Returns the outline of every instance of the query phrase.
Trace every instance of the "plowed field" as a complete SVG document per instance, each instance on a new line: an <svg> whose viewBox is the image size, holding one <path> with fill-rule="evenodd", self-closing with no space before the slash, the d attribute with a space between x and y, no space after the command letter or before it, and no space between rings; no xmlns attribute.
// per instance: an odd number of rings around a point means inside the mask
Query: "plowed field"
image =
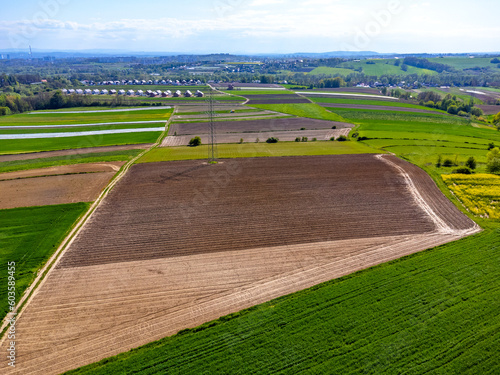
<svg viewBox="0 0 500 375"><path fill-rule="evenodd" d="M216 133L244 133L242 132L256 133L263 131L297 131L304 127L306 130L331 129L334 125L338 128L351 128L353 125L345 123L305 118L287 118L283 119L256 120L240 121L225 121L216 123ZM191 135L209 134L209 125L205 122L201 123L175 123L170 126L169 135L187 135Z"/></svg>
<svg viewBox="0 0 500 375"><path fill-rule="evenodd" d="M16 331L18 338L15 370L8 368L5 361L0 366L0 373L25 374L56 374L118 353L244 308L347 274L466 236L478 230L474 223L464 216L443 196L429 176L419 169L392 156L348 155L342 156L290 157L225 160L215 166L196 161L142 164L135 165L110 193L44 281L17 321ZM0 349L6 351L6 341Z"/></svg>

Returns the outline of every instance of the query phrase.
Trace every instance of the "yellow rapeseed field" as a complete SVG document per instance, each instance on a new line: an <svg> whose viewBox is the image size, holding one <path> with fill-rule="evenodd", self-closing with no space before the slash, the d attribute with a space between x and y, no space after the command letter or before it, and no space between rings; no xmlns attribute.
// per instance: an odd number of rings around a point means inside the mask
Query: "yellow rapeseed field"
<svg viewBox="0 0 500 375"><path fill-rule="evenodd" d="M489 174L475 174L471 175L457 174L442 175L442 177L449 188L463 204L466 208L476 215L485 218L500 219L500 176Z"/></svg>

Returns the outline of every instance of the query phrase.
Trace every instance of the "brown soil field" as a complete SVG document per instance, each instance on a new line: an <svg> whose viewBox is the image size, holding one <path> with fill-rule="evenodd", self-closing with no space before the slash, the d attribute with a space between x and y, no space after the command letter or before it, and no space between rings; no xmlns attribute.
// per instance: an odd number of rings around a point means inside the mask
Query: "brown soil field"
<svg viewBox="0 0 500 375"><path fill-rule="evenodd" d="M496 105L478 105L477 107L481 108L486 115L494 115L500 112L500 106Z"/></svg>
<svg viewBox="0 0 500 375"><path fill-rule="evenodd" d="M439 112L426 110L424 109L413 108L386 106L368 105L364 105L333 103L316 103L324 107L331 108L342 108L357 109L374 110L395 111L404 112L427 113L439 114ZM444 112L440 114L446 115Z"/></svg>
<svg viewBox="0 0 500 375"><path fill-rule="evenodd" d="M230 83L235 87L239 87L242 88L246 87L255 88L260 88L264 89L269 88L283 88L281 85L277 84L272 84L252 83L246 83L232 82L234 83ZM219 84L211 84L211 86L216 87L228 88L228 83L223 83ZM233 90L237 93L238 90Z"/></svg>
<svg viewBox="0 0 500 375"><path fill-rule="evenodd" d="M16 328L19 337L15 369L8 368L5 361L0 366L0 373L19 374L56 374L119 353L230 313L381 263L457 239L477 231L477 227L443 196L434 183L422 170L392 156L360 155L293 157L226 160L215 166L193 161L135 165L110 194L34 294L33 298L18 318ZM7 349L4 341L0 350Z"/></svg>
<svg viewBox="0 0 500 375"><path fill-rule="evenodd" d="M48 176L70 174L101 172L117 172L125 162L104 162L100 163L93 163L57 166L47 168L35 169L3 173L0 173L0 180L7 180L27 178L42 176Z"/></svg>
<svg viewBox="0 0 500 375"><path fill-rule="evenodd" d="M239 121L224 121L216 123L217 133L231 133L252 132L250 133L273 131L297 131L304 127L307 130L331 129L333 125L339 128L352 128L352 124L337 122L304 118L284 118L280 119L253 120ZM169 130L169 135L177 134L178 135L196 135L207 134L209 131L208 125L205 121L200 123L172 123Z"/></svg>
<svg viewBox="0 0 500 375"><path fill-rule="evenodd" d="M245 98L249 99L248 105L257 104L291 104L298 103L296 104L307 103L312 103L309 99L303 97L296 94L263 94L259 95L244 95Z"/></svg>
<svg viewBox="0 0 500 375"><path fill-rule="evenodd" d="M343 129L320 130L288 131L277 131L253 133L228 133L216 135L217 143L239 143L242 138L244 142L255 142L258 137L259 142L263 142L270 137L276 137L281 141L293 141L298 137L307 137L311 142L313 138L317 138L317 140L328 140L332 137L338 138L341 135L348 136L350 130L348 127ZM162 142L161 147L187 146L192 136L187 135L185 136L167 136ZM206 133L200 136L203 145L209 143L209 137Z"/></svg>
<svg viewBox="0 0 500 375"><path fill-rule="evenodd" d="M283 245L290 245L389 235L417 234L432 231L435 225L424 212L420 212L405 189L404 179L392 167L372 156L360 155L335 156L266 158L225 160L219 165L208 165L203 161L187 161L140 164L134 166L111 193L93 218L99 225L89 225L75 242L60 264L61 268L158 258ZM186 238L197 238L196 248Z"/></svg>
<svg viewBox="0 0 500 375"><path fill-rule="evenodd" d="M237 118L242 117L262 116L271 115L276 115L277 112L262 110L262 111L245 112L225 113L218 113L216 117L220 118L231 117ZM198 114L194 115L177 115L173 117L173 121L177 120L200 119L208 119L208 114Z"/></svg>
<svg viewBox="0 0 500 375"><path fill-rule="evenodd" d="M89 148L73 149L57 151L51 151L31 153L16 154L12 154L0 155L0 162L8 161L21 160L29 160L33 159L55 157L76 155L83 154L118 151L137 149L146 149L152 146L152 144L135 144L133 145L109 146Z"/></svg>
<svg viewBox="0 0 500 375"><path fill-rule="evenodd" d="M24 178L12 180L6 180L0 181L0 209L7 209L11 208L50 205L81 202L90 202L95 200L99 195L102 190L116 173L114 170L110 172L103 172L63 175L56 175L45 177ZM42 169L36 173L45 173ZM108 170L113 168L106 167ZM73 171L70 173L79 173Z"/></svg>

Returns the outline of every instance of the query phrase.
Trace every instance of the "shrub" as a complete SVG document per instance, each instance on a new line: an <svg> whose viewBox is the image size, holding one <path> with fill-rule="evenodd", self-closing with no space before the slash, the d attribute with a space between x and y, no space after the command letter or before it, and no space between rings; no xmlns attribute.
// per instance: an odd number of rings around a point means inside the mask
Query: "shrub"
<svg viewBox="0 0 500 375"><path fill-rule="evenodd" d="M468 116L468 113L464 111L459 111L458 114L459 116L464 117Z"/></svg>
<svg viewBox="0 0 500 375"><path fill-rule="evenodd" d="M457 169L456 169L452 171L452 173L459 174L472 174L472 170L466 167L462 167Z"/></svg>
<svg viewBox="0 0 500 375"><path fill-rule="evenodd" d="M489 62L492 63L500 63L500 59L497 57L495 58L494 58Z"/></svg>
<svg viewBox="0 0 500 375"><path fill-rule="evenodd" d="M365 136L360 136L362 137L358 137L357 140L360 141L368 140L369 138Z"/></svg>
<svg viewBox="0 0 500 375"><path fill-rule="evenodd" d="M458 107L455 105L450 105L447 109L447 111L449 114L456 115L458 112Z"/></svg>
<svg viewBox="0 0 500 375"><path fill-rule="evenodd" d="M465 164L466 166L467 167L471 169L471 170L475 170L477 165L477 163L474 157L470 156L472 157L469 157Z"/></svg>
<svg viewBox="0 0 500 375"><path fill-rule="evenodd" d="M301 131L306 130L306 129L307 128L304 127L300 128Z"/></svg>
<svg viewBox="0 0 500 375"><path fill-rule="evenodd" d="M348 140L346 136L342 135L338 137L337 140L337 141L344 142L342 141L346 141Z"/></svg>
<svg viewBox="0 0 500 375"><path fill-rule="evenodd" d="M487 166L487 168L486 168L489 173L499 173L500 171L500 158L496 157L498 158L494 158L488 161Z"/></svg>
<svg viewBox="0 0 500 375"><path fill-rule="evenodd" d="M279 139L275 137L271 137L267 139L266 142L267 143L276 143L280 140Z"/></svg>
<svg viewBox="0 0 500 375"><path fill-rule="evenodd" d="M482 109L477 107L472 107L470 113L474 116L479 117L483 115L484 114Z"/></svg>
<svg viewBox="0 0 500 375"><path fill-rule="evenodd" d="M11 111L9 107L0 107L0 116L9 115L11 114Z"/></svg>
<svg viewBox="0 0 500 375"><path fill-rule="evenodd" d="M301 141L303 142L307 142L308 140L308 138L306 137L302 137Z"/></svg>
<svg viewBox="0 0 500 375"><path fill-rule="evenodd" d="M359 134L360 133L356 132L352 134L352 138L358 138Z"/></svg>
<svg viewBox="0 0 500 375"><path fill-rule="evenodd" d="M454 164L452 160L450 159L445 159L442 164L444 168L445 167L452 167Z"/></svg>
<svg viewBox="0 0 500 375"><path fill-rule="evenodd" d="M300 142L301 140L300 136L299 138L298 136L296 139L295 137L295 142Z"/></svg>
<svg viewBox="0 0 500 375"><path fill-rule="evenodd" d="M495 148L496 147L494 143L492 141L490 144L489 142L488 149L489 150L491 150Z"/></svg>
<svg viewBox="0 0 500 375"><path fill-rule="evenodd" d="M244 141L243 138L240 138L239 144L240 143L241 145Z"/></svg>
<svg viewBox="0 0 500 375"><path fill-rule="evenodd" d="M335 141L335 137L331 137L330 140L331 141Z"/></svg>
<svg viewBox="0 0 500 375"><path fill-rule="evenodd" d="M332 125L332 129L336 129L338 128L334 125L333 127Z"/></svg>
<svg viewBox="0 0 500 375"><path fill-rule="evenodd" d="M436 165L436 167L439 167L437 168L441 167L442 163L442 156L440 155L438 155L438 159Z"/></svg>
<svg viewBox="0 0 500 375"><path fill-rule="evenodd" d="M201 145L201 138L198 136L197 136L193 138L189 141L189 146L194 147Z"/></svg>
<svg viewBox="0 0 500 375"><path fill-rule="evenodd" d="M257 137L255 142L258 143L259 143L260 139L258 138Z"/></svg>
<svg viewBox="0 0 500 375"><path fill-rule="evenodd" d="M317 138L313 138L312 141L317 141Z"/></svg>

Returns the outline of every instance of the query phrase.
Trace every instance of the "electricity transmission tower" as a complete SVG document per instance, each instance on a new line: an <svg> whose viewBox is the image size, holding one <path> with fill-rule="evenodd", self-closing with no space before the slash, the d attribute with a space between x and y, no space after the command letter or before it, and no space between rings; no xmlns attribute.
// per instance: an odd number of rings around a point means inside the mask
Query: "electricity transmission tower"
<svg viewBox="0 0 500 375"><path fill-rule="evenodd" d="M217 163L217 156L218 158L217 152L216 133L215 116L216 118L215 107L216 102L214 98L215 93L213 88L210 88L207 101L208 103L209 127L208 153L208 163L213 164Z"/></svg>

